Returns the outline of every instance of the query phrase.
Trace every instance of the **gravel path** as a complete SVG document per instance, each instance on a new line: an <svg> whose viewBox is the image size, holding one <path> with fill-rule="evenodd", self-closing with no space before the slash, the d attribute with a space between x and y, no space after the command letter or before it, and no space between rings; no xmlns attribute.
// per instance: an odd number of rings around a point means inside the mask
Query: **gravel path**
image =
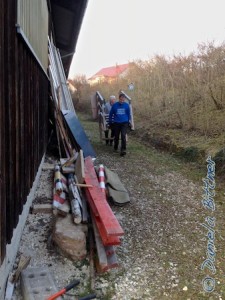
<svg viewBox="0 0 225 300"><path fill-rule="evenodd" d="M208 273L199 268L206 257L206 230L201 226L207 213L202 206L201 199L203 185L201 180L194 182L186 177L185 174L167 164L165 158L160 159L161 154L157 154L152 150L139 145L130 138L128 146L128 155L122 159L117 153L112 153L112 148L94 141L98 154L95 164L103 164L118 174L125 187L129 191L131 202L123 207L111 206L125 233L121 245L116 249L120 267L101 275L95 275L95 291L99 299L123 300L142 299L169 299L174 300L225 299L224 294L225 279L223 269L224 255L220 248L224 250L224 233L221 226L217 229L220 245L217 249L217 273L213 275L216 280L216 289L211 293L203 292L202 280ZM90 292L90 274L89 257L82 261L76 263L59 255L51 244L51 228L53 220L51 215L30 214L24 230L18 255L23 252L32 255L30 266L48 266L54 277L59 289L75 278L81 280L79 287L63 299L74 299L74 294L81 296ZM40 183L36 193L35 203L51 203L52 194L53 174L52 170L42 172ZM224 222L221 218L222 211L218 209L214 213L219 222ZM46 163L54 163L55 161L52 157L46 156ZM16 290L16 299L20 299L19 286Z"/></svg>

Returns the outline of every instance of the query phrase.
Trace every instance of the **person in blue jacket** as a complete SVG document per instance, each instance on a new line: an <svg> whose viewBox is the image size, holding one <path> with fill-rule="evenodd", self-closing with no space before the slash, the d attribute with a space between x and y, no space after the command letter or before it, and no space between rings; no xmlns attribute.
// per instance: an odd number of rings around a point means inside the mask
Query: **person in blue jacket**
<svg viewBox="0 0 225 300"><path fill-rule="evenodd" d="M122 92L119 95L119 101L113 104L113 105L110 111L109 118L109 123L110 127L113 127L114 131L114 151L118 151L120 133L121 135L121 142L120 155L122 156L126 155L126 135L127 131L130 121L130 109L129 105L125 100L125 96Z"/></svg>

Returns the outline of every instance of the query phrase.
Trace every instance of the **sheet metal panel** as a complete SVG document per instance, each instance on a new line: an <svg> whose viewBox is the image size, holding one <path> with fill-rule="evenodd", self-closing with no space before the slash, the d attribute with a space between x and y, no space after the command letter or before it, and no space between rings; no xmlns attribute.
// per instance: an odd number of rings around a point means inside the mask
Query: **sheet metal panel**
<svg viewBox="0 0 225 300"><path fill-rule="evenodd" d="M69 111L62 111L63 115L70 132L72 135L75 141L83 151L84 156L85 158L89 156L93 158L96 158L96 154L84 130L80 122L74 113L75 112Z"/></svg>
<svg viewBox="0 0 225 300"><path fill-rule="evenodd" d="M46 73L47 72L48 64L48 25L49 23L47 1L45 0L18 0L17 21L17 26L18 30L39 61Z"/></svg>

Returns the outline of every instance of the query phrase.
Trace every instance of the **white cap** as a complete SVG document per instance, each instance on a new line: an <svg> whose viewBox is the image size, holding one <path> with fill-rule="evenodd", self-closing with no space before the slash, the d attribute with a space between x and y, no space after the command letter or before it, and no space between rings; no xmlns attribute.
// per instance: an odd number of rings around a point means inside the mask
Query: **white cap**
<svg viewBox="0 0 225 300"><path fill-rule="evenodd" d="M111 99L109 100L113 100L117 98L113 95L112 94L109 98Z"/></svg>

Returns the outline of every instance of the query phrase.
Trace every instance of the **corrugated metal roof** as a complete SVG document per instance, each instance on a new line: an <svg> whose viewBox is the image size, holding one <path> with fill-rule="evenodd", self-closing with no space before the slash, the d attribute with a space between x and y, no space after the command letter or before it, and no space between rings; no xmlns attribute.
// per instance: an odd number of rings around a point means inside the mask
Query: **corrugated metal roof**
<svg viewBox="0 0 225 300"><path fill-rule="evenodd" d="M66 76L68 76L69 69L75 50L80 30L85 11L89 0L50 0L50 7L52 18L55 42L57 48L59 49L63 64Z"/></svg>

